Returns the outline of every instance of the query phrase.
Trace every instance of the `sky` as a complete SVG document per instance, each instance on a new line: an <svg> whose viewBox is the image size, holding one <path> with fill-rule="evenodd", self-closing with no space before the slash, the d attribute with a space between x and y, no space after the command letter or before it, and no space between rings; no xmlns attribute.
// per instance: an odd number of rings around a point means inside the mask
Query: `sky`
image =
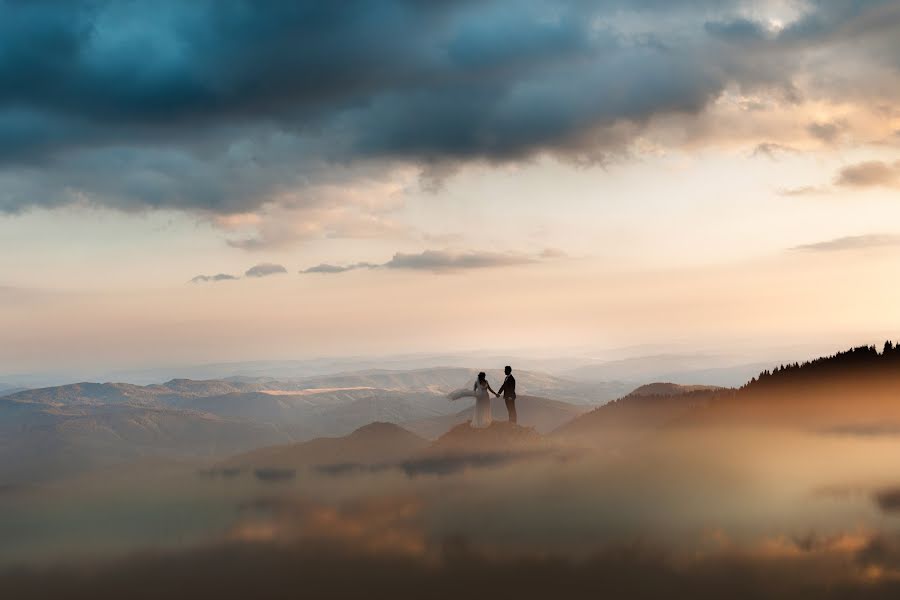
<svg viewBox="0 0 900 600"><path fill-rule="evenodd" d="M380 0L333 2L0 0L0 371L7 373L74 366L129 366L367 354L495 350L544 353L650 344L679 344L691 347L766 346L824 340L870 343L900 334L900 1L573 0L469 1Z"/></svg>

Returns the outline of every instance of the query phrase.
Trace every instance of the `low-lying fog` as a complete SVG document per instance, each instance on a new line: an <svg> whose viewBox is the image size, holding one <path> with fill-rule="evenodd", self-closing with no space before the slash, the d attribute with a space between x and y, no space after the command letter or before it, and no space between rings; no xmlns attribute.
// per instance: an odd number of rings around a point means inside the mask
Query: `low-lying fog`
<svg viewBox="0 0 900 600"><path fill-rule="evenodd" d="M894 584L900 570L900 436L881 431L836 431L819 433L724 428L676 430L630 446L598 451L559 445L539 451L458 457L433 469L401 463L362 468L280 470L216 468L198 464L146 462L43 486L0 488L0 559L9 582L28 590L43 590L42 573L52 566L56 584L74 576L89 594L103 592L113 573L203 563L193 576L217 570L209 562L242 556L250 578L257 557L285 554L297 558L330 556L359 565L398 561L420 575L463 556L478 565L530 561L566 565L579 590L592 581L582 569L602 569L621 560L649 577L701 578L724 562L744 574L778 560L779 569L797 568L764 584L865 586L870 591ZM266 577L299 578L299 567Z"/></svg>

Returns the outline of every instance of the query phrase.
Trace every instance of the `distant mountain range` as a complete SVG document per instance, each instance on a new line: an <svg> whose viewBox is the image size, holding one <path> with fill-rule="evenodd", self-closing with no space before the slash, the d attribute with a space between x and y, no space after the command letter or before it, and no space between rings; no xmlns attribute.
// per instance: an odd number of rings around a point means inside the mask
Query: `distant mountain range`
<svg viewBox="0 0 900 600"><path fill-rule="evenodd" d="M408 435L397 446L399 455L448 433L471 419L471 400L449 402L445 394L474 380L475 369L451 367L405 371L376 370L284 380L247 376L203 381L180 379L144 386L122 383L82 383L20 391L0 397L0 483L50 478L150 456L211 460L275 445L306 443L301 453L352 459L364 458L366 445L391 428L364 429L369 423L382 422L402 426ZM612 388L587 384L540 373L517 371L519 423L539 437L544 434L559 442L619 447L676 428L728 425L789 427L822 432L900 432L900 350L888 343L880 352L868 345L802 364L790 364L763 371L739 389L660 382L641 386L598 408ZM506 409L501 398L491 401L495 419L506 421ZM339 439L357 430L350 439L339 443L315 438ZM490 372L489 379L499 383L500 373Z"/></svg>
<svg viewBox="0 0 900 600"><path fill-rule="evenodd" d="M693 384L697 382L728 387L742 384L772 364L769 362L729 360L722 356L698 353L671 353L637 356L623 359L602 361L583 365L562 371L561 375L578 381L593 382L619 381L632 382L631 388L646 382L666 381L683 384Z"/></svg>
<svg viewBox="0 0 900 600"><path fill-rule="evenodd" d="M475 380L476 369L441 368L406 371L367 370L362 372L283 380L266 377L241 377L202 381L175 378L165 383L141 386L127 383L79 383L21 391L0 398L0 479L38 479L152 455L193 458L212 458L274 444L308 440L319 437L344 435L372 422L406 423L415 431L433 439L468 418L472 409L463 402L449 402L446 393ZM540 431L549 431L606 398L610 390L600 385L598 393L590 386L543 374L517 371L519 387L577 401L579 405L527 395L521 397L519 410L523 423L537 426ZM500 400L495 410L496 417L506 419L506 408Z"/></svg>
<svg viewBox="0 0 900 600"><path fill-rule="evenodd" d="M645 345L603 350L584 350L579 355L539 356L496 353L459 353L400 355L396 356L324 358L297 360L269 360L187 365L124 370L78 370L24 373L0 375L0 384L20 388L34 388L60 385L75 381L111 381L146 385L170 379L214 380L271 378L281 381L375 370L406 371L446 368L469 368L473 365L484 365L499 368L510 363L516 371L548 373L561 378L592 384L623 386L606 399L619 397L638 385L658 381L670 381L678 383L703 383L727 386L741 385L772 363L771 358L762 363L759 357L808 357L822 354L815 346L792 347L738 352L728 349L721 351L691 351L679 346Z"/></svg>
<svg viewBox="0 0 900 600"><path fill-rule="evenodd" d="M27 388L22 387L9 385L0 383L0 397L16 393L20 391L23 391Z"/></svg>
<svg viewBox="0 0 900 600"><path fill-rule="evenodd" d="M269 425L223 419L211 414L126 403L71 406L56 406L38 403L11 401L3 397L0 401L0 483L42 480L121 463L147 456L209 458L265 444L284 442L290 439L275 427Z"/></svg>

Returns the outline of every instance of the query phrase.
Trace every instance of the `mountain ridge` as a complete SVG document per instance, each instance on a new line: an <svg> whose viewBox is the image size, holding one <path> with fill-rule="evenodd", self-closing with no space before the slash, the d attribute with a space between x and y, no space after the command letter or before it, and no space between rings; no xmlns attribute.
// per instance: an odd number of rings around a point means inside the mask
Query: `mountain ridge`
<svg viewBox="0 0 900 600"><path fill-rule="evenodd" d="M554 435L598 442L605 434L609 441L617 443L631 442L642 436L662 429L719 426L783 427L816 431L864 429L877 422L890 421L900 430L900 348L888 340L879 354L875 346L860 346L802 363L792 363L765 370L739 388L703 388L666 395L632 393L587 413L554 431ZM678 389L662 386L650 390Z"/></svg>

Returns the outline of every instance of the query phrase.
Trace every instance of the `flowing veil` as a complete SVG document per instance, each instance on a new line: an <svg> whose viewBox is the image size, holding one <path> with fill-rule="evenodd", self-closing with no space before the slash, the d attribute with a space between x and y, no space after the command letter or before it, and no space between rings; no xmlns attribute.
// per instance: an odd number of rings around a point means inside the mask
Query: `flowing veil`
<svg viewBox="0 0 900 600"><path fill-rule="evenodd" d="M471 388L460 388L449 393L447 396L450 400L456 400L467 397L475 397L475 391Z"/></svg>

